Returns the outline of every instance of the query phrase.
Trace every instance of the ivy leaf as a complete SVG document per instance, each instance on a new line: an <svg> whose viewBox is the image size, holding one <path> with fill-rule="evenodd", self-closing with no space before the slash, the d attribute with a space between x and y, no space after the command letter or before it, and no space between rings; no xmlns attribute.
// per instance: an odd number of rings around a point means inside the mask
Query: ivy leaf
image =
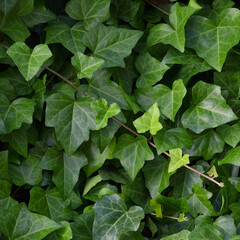
<svg viewBox="0 0 240 240"><path fill-rule="evenodd" d="M137 80L136 86L138 87L136 88L148 87L153 85L162 79L164 73L170 68L164 64L151 56L149 53L143 53L136 58L135 65L137 69L141 75Z"/></svg>
<svg viewBox="0 0 240 240"><path fill-rule="evenodd" d="M26 123L31 124L32 122L32 118L34 110L34 103L31 99L27 98L18 98L11 103L9 101L6 96L2 95L0 95L0 119L2 119L2 126L0 127L0 131L4 133L9 133L12 131L21 127L22 123Z"/></svg>
<svg viewBox="0 0 240 240"><path fill-rule="evenodd" d="M181 148L185 147L187 148L191 148L192 144L193 143L192 138L185 129L181 128L174 128L167 130L163 129L160 131L154 136L153 135L154 143L155 143L158 155L160 155L162 152L167 151L171 149L177 148Z"/></svg>
<svg viewBox="0 0 240 240"><path fill-rule="evenodd" d="M154 26L150 31L150 33L148 37L147 44L148 47L152 46L158 43L170 44L181 52L184 52L185 46L185 33L184 29L185 25L186 24L189 17L194 14L195 10L194 8L190 7L181 7L180 8L179 3L175 3L171 8L170 15L169 19L172 26L172 27L166 24L159 24Z"/></svg>
<svg viewBox="0 0 240 240"><path fill-rule="evenodd" d="M227 153L224 158L218 161L218 165L227 164L232 164L238 166L240 166L240 146L239 146L235 148L233 148L229 151Z"/></svg>
<svg viewBox="0 0 240 240"><path fill-rule="evenodd" d="M92 57L85 55L80 52L77 52L72 58L71 60L72 64L76 69L80 71L77 75L77 76L79 79L86 78L92 78L93 72L103 65L104 62L105 61L96 57Z"/></svg>
<svg viewBox="0 0 240 240"><path fill-rule="evenodd" d="M181 240L186 240L190 239L188 237L191 232L187 230L183 230L179 232L168 236L161 239L162 240L174 240L176 239Z"/></svg>
<svg viewBox="0 0 240 240"><path fill-rule="evenodd" d="M8 182L4 180L0 180L0 211L4 210L18 204L18 202L12 198L10 197L11 191L11 189L12 185ZM1 226L0 228L1 230Z"/></svg>
<svg viewBox="0 0 240 240"><path fill-rule="evenodd" d="M11 181L11 179L8 172L8 152L6 149L5 151L1 151L0 154L0 180L6 180Z"/></svg>
<svg viewBox="0 0 240 240"><path fill-rule="evenodd" d="M54 23L49 25L44 29L46 32L46 44L60 43L71 52L74 54L78 52L84 52L85 48L85 46L82 41L82 39L86 31L84 28L82 23L80 22L71 27L71 28L67 25L63 23Z"/></svg>
<svg viewBox="0 0 240 240"><path fill-rule="evenodd" d="M182 101L186 93L186 89L181 79L174 81L173 85L172 86L172 90L166 86L162 84L159 84L153 88L152 92L154 101L157 101L159 107L162 113L166 116L171 120L174 121L176 113L177 113L182 104Z"/></svg>
<svg viewBox="0 0 240 240"><path fill-rule="evenodd" d="M199 183L198 183L193 186L192 191L193 192L187 199L190 208L190 212L193 217L196 217L198 213L203 214L209 216L216 216L216 212L215 212L211 203L209 200L209 199L212 195L213 194L204 189L202 189Z"/></svg>
<svg viewBox="0 0 240 240"><path fill-rule="evenodd" d="M71 0L71 1L67 3L66 8L65 10L70 17L77 20L83 20L84 27L89 30L94 27L99 23L103 22L109 18L109 12L110 0L91 0L87 1L81 0Z"/></svg>
<svg viewBox="0 0 240 240"><path fill-rule="evenodd" d="M150 107L147 112L146 112L140 117L133 121L133 124L139 133L144 133L149 130L152 135L155 135L162 127L161 123L159 121L160 113L157 102L155 104Z"/></svg>
<svg viewBox="0 0 240 240"><path fill-rule="evenodd" d="M122 67L126 66L123 59L129 55L130 55L132 49L143 34L141 31L125 29L123 28L118 28L110 26L111 27L105 27L104 25L100 24L89 32L86 33L83 38L83 42L93 53L93 55L106 61L105 62L102 67L115 67L117 66Z"/></svg>
<svg viewBox="0 0 240 240"><path fill-rule="evenodd" d="M54 127L56 132L57 139L60 141L68 155L70 155L80 146L82 142L89 140L89 130L96 130L95 119L95 113L91 109L91 104L93 101L93 99L89 97L80 98L76 101L61 93L56 93L47 98L46 120L45 124L50 127Z"/></svg>
<svg viewBox="0 0 240 240"><path fill-rule="evenodd" d="M20 239L18 240L29 239L34 240L43 239L47 235L62 226L46 217L33 213L31 213L23 203L21 203L10 208L6 209L0 212L6 217L0 219L0 228L3 233L10 239Z"/></svg>
<svg viewBox="0 0 240 240"><path fill-rule="evenodd" d="M18 0L2 0L0 3L0 7L1 11L5 14L3 15L7 15L8 12L13 8L17 1Z"/></svg>
<svg viewBox="0 0 240 240"><path fill-rule="evenodd" d="M29 48L25 43L18 42L14 44L7 50L7 53L13 60L19 69L19 70L27 81L31 80L37 73L44 62L52 56L52 54L47 45L43 44L38 45L33 49L32 54Z"/></svg>
<svg viewBox="0 0 240 240"><path fill-rule="evenodd" d="M128 210L124 202L119 196L115 194L106 195L96 202L93 208L95 216L94 215L93 234L93 240L114 239L119 239L121 234L130 231L135 231L138 229L140 222L144 217L144 213L141 207L133 206Z"/></svg>
<svg viewBox="0 0 240 240"><path fill-rule="evenodd" d="M121 163L125 170L128 174L132 180L134 180L137 174L142 167L143 167L145 160L151 160L155 157L154 156L150 148L148 147L147 140L144 136L138 136L135 138L128 134L124 134L119 137L116 148L114 153L114 157L120 160Z"/></svg>
<svg viewBox="0 0 240 240"><path fill-rule="evenodd" d="M169 180L170 176L174 173L168 173L169 162L168 160L161 156L157 156L153 161L147 162L143 168L143 171L145 180L145 184L149 191L152 198L156 198L158 195L160 193L166 188L169 186Z"/></svg>
<svg viewBox="0 0 240 240"><path fill-rule="evenodd" d="M156 199L151 199L150 201L150 205L152 209L156 212L156 217L159 218L163 218L162 210L162 206L158 203Z"/></svg>
<svg viewBox="0 0 240 240"><path fill-rule="evenodd" d="M61 221L63 222L60 222L61 226L62 227L58 229L46 237L46 240L50 240L54 239L59 240L68 240L72 239L72 231L70 225L70 223L65 221Z"/></svg>
<svg viewBox="0 0 240 240"><path fill-rule="evenodd" d="M200 57L204 58L206 62L220 72L227 55L228 51L239 42L240 34L240 12L238 9L230 8L226 9L219 14L215 22L211 21L212 20L201 16L195 16L190 19L187 25L186 30L186 46L194 49Z"/></svg>
<svg viewBox="0 0 240 240"><path fill-rule="evenodd" d="M183 157L182 154L182 150L179 148L175 149L172 149L169 151L170 155L170 161L169 165L168 172L173 172L182 166L189 163L190 162L189 159L189 155L187 154L186 153Z"/></svg>
<svg viewBox="0 0 240 240"><path fill-rule="evenodd" d="M100 98L100 99L92 103L91 106L92 110L97 113L96 120L96 129L98 130L107 126L108 122L108 119L120 113L120 109L118 107L116 103L114 103L109 106L108 106L107 102L104 98Z"/></svg>
<svg viewBox="0 0 240 240"><path fill-rule="evenodd" d="M188 128L197 133L201 133L204 130L208 128L213 128L236 119L235 115L231 109L226 103L225 99L221 95L221 90L218 86L206 83L200 81L195 84L192 90L192 95L195 106L189 108L182 116L181 120L185 128Z"/></svg>

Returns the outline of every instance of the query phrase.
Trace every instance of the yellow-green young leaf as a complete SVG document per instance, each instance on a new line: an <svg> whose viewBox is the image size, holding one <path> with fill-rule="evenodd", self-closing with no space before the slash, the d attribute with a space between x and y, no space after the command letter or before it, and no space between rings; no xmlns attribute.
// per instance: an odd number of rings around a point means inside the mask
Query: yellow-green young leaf
<svg viewBox="0 0 240 240"><path fill-rule="evenodd" d="M50 50L46 44L40 44L35 47L31 53L31 51L29 47L24 43L20 42L18 42L14 44L7 50L7 54L12 58L14 62L17 66L19 70L27 81L31 80L37 73L44 62L52 56L52 54Z"/></svg>
<svg viewBox="0 0 240 240"><path fill-rule="evenodd" d="M217 174L216 168L214 165L207 173L209 176L213 178L217 178L218 176L218 172Z"/></svg>
<svg viewBox="0 0 240 240"><path fill-rule="evenodd" d="M170 44L171 45L177 49L182 52L184 52L185 46L185 33L184 29L185 25L186 24L188 19L195 11L195 9L191 7L181 7L180 8L179 3L175 3L172 7L170 12L170 16L169 19L172 26L172 27L166 24L162 24L162 23L154 26L150 31L150 33L147 42L147 46L152 46L158 43Z"/></svg>
<svg viewBox="0 0 240 240"><path fill-rule="evenodd" d="M100 98L100 99L96 101L91 104L91 109L92 107L93 111L97 113L96 120L96 129L98 130L107 126L108 120L110 118L120 113L120 110L117 104L115 103L114 103L109 106L108 106L107 102L104 98Z"/></svg>
<svg viewBox="0 0 240 240"><path fill-rule="evenodd" d="M182 154L182 150L179 148L175 149L173 149L169 151L170 155L170 161L169 165L168 172L172 172L176 170L182 166L189 163L189 155L187 154L186 153L183 157Z"/></svg>
<svg viewBox="0 0 240 240"><path fill-rule="evenodd" d="M203 8L198 4L196 0L190 0L188 4L188 6L195 9L195 13L196 12L198 11Z"/></svg>
<svg viewBox="0 0 240 240"><path fill-rule="evenodd" d="M105 61L96 57L87 56L80 52L77 52L72 58L71 60L72 64L76 69L80 71L77 75L77 76L79 79L86 78L92 78L93 72L95 71L103 65L104 62Z"/></svg>
<svg viewBox="0 0 240 240"><path fill-rule="evenodd" d="M189 220L187 216L186 218L184 213L182 213L179 215L178 222L182 222L187 221Z"/></svg>
<svg viewBox="0 0 240 240"><path fill-rule="evenodd" d="M160 205L156 199L151 199L150 201L150 205L152 209L156 212L156 217L161 218L163 218L162 209L161 203Z"/></svg>
<svg viewBox="0 0 240 240"><path fill-rule="evenodd" d="M149 130L152 135L155 135L162 127L161 123L159 121L160 113L157 102L154 104L140 117L133 122L133 124L139 133L144 133Z"/></svg>

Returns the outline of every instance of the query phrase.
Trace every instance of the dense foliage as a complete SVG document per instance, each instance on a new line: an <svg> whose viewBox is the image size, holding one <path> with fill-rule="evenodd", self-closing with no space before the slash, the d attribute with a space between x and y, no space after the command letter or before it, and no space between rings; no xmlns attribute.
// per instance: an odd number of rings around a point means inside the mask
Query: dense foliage
<svg viewBox="0 0 240 240"><path fill-rule="evenodd" d="M1 65L0 82L0 239L23 240L66 240L70 239L83 240L142 240L147 239L182 240L235 240L240 239L240 179L239 175L240 159L240 48L240 3L227 0L201 0L179 1L147 0L0 0L0 61Z"/></svg>

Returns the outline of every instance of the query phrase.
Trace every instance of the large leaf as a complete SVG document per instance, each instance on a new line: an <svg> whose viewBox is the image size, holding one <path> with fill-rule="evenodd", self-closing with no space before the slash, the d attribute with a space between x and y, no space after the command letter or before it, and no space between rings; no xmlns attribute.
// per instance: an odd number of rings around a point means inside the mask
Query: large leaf
<svg viewBox="0 0 240 240"><path fill-rule="evenodd" d="M127 57L131 52L132 49L136 44L142 35L141 31L125 29L123 28L110 27L106 27L100 24L89 32L84 35L83 42L94 54L92 55L105 60L104 67L114 67L118 66L123 68L125 65L123 58Z"/></svg>
<svg viewBox="0 0 240 240"><path fill-rule="evenodd" d="M65 9L68 15L72 18L78 20L83 20L84 27L89 30L98 24L108 19L109 15L109 12L110 0L87 0L89 1L81 0L70 0L72 1L68 2Z"/></svg>
<svg viewBox="0 0 240 240"><path fill-rule="evenodd" d="M46 217L33 213L31 213L23 203L22 203L2 211L1 212L5 217L0 219L0 228L6 236L10 239L17 239L21 240L28 239L36 240L43 239L47 235L62 226Z"/></svg>
<svg viewBox="0 0 240 240"><path fill-rule="evenodd" d="M140 117L136 119L133 123L139 134L140 133L144 133L149 130L152 135L155 135L162 127L161 123L159 122L160 112L157 103L156 103L150 107L147 112L146 112Z"/></svg>
<svg viewBox="0 0 240 240"><path fill-rule="evenodd" d="M164 74L169 68L169 67L164 64L151 56L149 53L144 53L140 55L136 58L135 65L137 69L141 75L137 80L137 84L136 84L138 88L146 87L154 85L156 83L161 80Z"/></svg>
<svg viewBox="0 0 240 240"><path fill-rule="evenodd" d="M19 69L19 70L27 81L31 80L37 73L44 62L52 56L52 54L50 50L47 45L43 44L40 44L35 47L32 52L31 52L29 48L25 43L18 42L14 44L7 50L8 55L13 59L13 60Z"/></svg>
<svg viewBox="0 0 240 240"><path fill-rule="evenodd" d="M106 195L99 199L94 206L94 211L95 217L94 215L93 234L93 240L119 239L121 234L130 231L136 231L138 228L141 220L143 219L144 215L143 209L137 206L133 206L128 210L125 204L121 198L115 194L110 195Z"/></svg>
<svg viewBox="0 0 240 240"><path fill-rule="evenodd" d="M22 123L26 123L31 124L32 122L32 118L34 110L34 103L31 99L27 98L19 98L10 103L6 96L2 95L0 95L0 121L2 118L2 124L0 127L0 132L5 133L9 133L12 131L21 127Z"/></svg>
<svg viewBox="0 0 240 240"><path fill-rule="evenodd" d="M235 148L233 148L229 151L227 153L224 158L218 161L218 165L227 164L231 164L235 165L240 166L240 146L239 146Z"/></svg>
<svg viewBox="0 0 240 240"><path fill-rule="evenodd" d="M230 8L231 9L226 9L220 13L215 21L206 18L201 16L195 16L190 19L187 25L186 30L186 46L195 49L197 53L200 57L204 58L206 62L213 66L216 70L221 71L224 62L226 58L228 52L234 45L238 44L240 36L240 12L238 9Z"/></svg>
<svg viewBox="0 0 240 240"><path fill-rule="evenodd" d="M91 109L92 98L88 97L79 98L78 100L74 100L65 95L60 93L52 94L47 100L46 119L46 125L50 127L54 127L56 132L57 139L61 142L66 152L70 155L80 146L82 142L89 140L89 130L96 130L95 119L95 113Z"/></svg>
<svg viewBox="0 0 240 240"><path fill-rule="evenodd" d="M235 115L231 109L226 103L225 99L221 95L221 91L220 87L200 81L193 87L192 92L193 101L195 105L189 108L182 116L182 122L184 127L188 128L197 133L199 133L208 128L213 128L236 119Z"/></svg>
<svg viewBox="0 0 240 240"><path fill-rule="evenodd" d="M135 138L128 134L124 134L119 137L116 148L114 154L115 158L118 158L126 171L132 180L134 180L137 174L142 167L143 167L145 160L151 160L155 157L154 156L150 148L148 147L147 140L144 136L138 136Z"/></svg>
<svg viewBox="0 0 240 240"><path fill-rule="evenodd" d="M188 19L195 11L195 9L191 7L181 7L180 8L179 3L175 3L171 8L170 15L169 19L172 26L172 27L166 24L159 24L154 26L151 30L147 41L147 45L150 46L154 45L158 43L170 44L177 49L182 52L184 52L185 46L185 33L184 29L185 25L186 24Z"/></svg>
<svg viewBox="0 0 240 240"><path fill-rule="evenodd" d="M2 0L0 3L0 8L2 12L6 15L14 6L16 4L17 0Z"/></svg>
<svg viewBox="0 0 240 240"><path fill-rule="evenodd" d="M85 30L83 27L82 23L78 23L71 27L71 28L67 25L63 23L55 23L50 25L49 25L45 28L46 34L46 44L60 43L66 48L74 54L78 52L82 52L85 50L85 46L82 41L83 35L84 37Z"/></svg>

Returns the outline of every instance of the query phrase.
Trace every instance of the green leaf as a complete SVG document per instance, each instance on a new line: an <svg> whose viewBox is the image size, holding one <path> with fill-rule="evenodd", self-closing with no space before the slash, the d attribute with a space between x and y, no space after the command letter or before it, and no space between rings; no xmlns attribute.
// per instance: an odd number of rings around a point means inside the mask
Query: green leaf
<svg viewBox="0 0 240 240"><path fill-rule="evenodd" d="M234 219L238 225L240 222L240 202L236 202L238 203L234 203L229 206L230 210L232 211L232 215L234 218Z"/></svg>
<svg viewBox="0 0 240 240"><path fill-rule="evenodd" d="M182 166L189 163L190 162L189 159L189 155L187 154L186 153L183 157L182 154L182 150L179 148L175 149L172 149L169 151L170 155L170 161L169 165L168 172L173 172Z"/></svg>
<svg viewBox="0 0 240 240"><path fill-rule="evenodd" d="M10 177L8 173L8 152L6 149L5 151L1 151L0 154L0 179L2 180L6 180L10 181L11 178Z"/></svg>
<svg viewBox="0 0 240 240"><path fill-rule="evenodd" d="M138 136L135 138L128 134L122 134L118 139L117 145L114 153L114 157L120 160L121 163L125 170L128 174L132 180L134 180L137 174L142 167L143 167L145 160L151 160L155 157L154 156L150 148L148 147L147 140L144 136Z"/></svg>
<svg viewBox="0 0 240 240"><path fill-rule="evenodd" d="M196 217L198 213L203 214L209 216L216 216L216 212L215 212L211 203L209 200L209 199L212 195L212 193L204 189L202 189L199 183L198 183L193 186L192 191L193 192L187 199L188 205L189 203L190 211L191 215L195 218Z"/></svg>
<svg viewBox="0 0 240 240"><path fill-rule="evenodd" d="M158 194L162 192L163 190L169 186L169 180L170 176L174 173L169 173L168 170L169 164L169 160L168 160L161 156L157 156L153 161L147 162L143 168L143 171L145 179L145 184L149 191L152 198L156 198Z"/></svg>
<svg viewBox="0 0 240 240"><path fill-rule="evenodd" d="M81 0L71 0L71 1L67 3L66 8L65 10L70 17L77 20L83 20L84 27L89 30L94 27L99 23L103 22L109 18L109 12L110 0L91 0L87 1Z"/></svg>
<svg viewBox="0 0 240 240"><path fill-rule="evenodd" d="M15 6L15 8L17 11L17 15L20 16L24 16L31 12L32 12L32 11L34 8L34 0L27 0L23 2L24 1L20 1L18 0Z"/></svg>
<svg viewBox="0 0 240 240"><path fill-rule="evenodd" d="M166 86L162 84L159 84L152 89L152 97L155 102L157 102L160 109L162 113L172 121L174 121L176 115L178 111L182 104L182 101L186 93L186 89L181 79L174 81L173 85L172 86L172 90Z"/></svg>
<svg viewBox="0 0 240 240"><path fill-rule="evenodd" d="M34 110L34 103L31 99L27 98L19 98L15 100L11 103L9 101L4 95L0 95L0 119L2 119L2 125L0 128L0 132L6 133L10 133L12 131L21 127L22 123L26 123L31 124L32 122L32 117Z"/></svg>
<svg viewBox="0 0 240 240"><path fill-rule="evenodd" d="M2 94L6 96L10 101L16 98L16 94L13 87L10 82L7 78L4 78L0 77L0 94Z"/></svg>
<svg viewBox="0 0 240 240"><path fill-rule="evenodd" d="M31 213L23 203L22 203L2 211L1 212L5 217L0 219L0 228L3 233L10 239L17 239L22 240L27 239L36 240L43 239L47 235L62 226L46 217L33 213Z"/></svg>
<svg viewBox="0 0 240 240"><path fill-rule="evenodd" d="M187 23L189 17L194 14L195 10L194 8L190 7L181 7L180 8L179 3L175 3L171 8L170 15L169 19L172 26L172 27L166 24L159 24L154 26L150 31L147 42L147 46L152 46L158 43L170 44L181 52L184 52L185 46L185 32L184 28L186 23Z"/></svg>
<svg viewBox="0 0 240 240"><path fill-rule="evenodd" d="M187 147L185 148L191 148L192 144L193 143L192 138L185 129L181 128L172 128L168 130L163 129L160 131L154 136L153 135L154 143L155 143L158 155L160 155L162 152L167 151L171 149Z"/></svg>
<svg viewBox="0 0 240 240"><path fill-rule="evenodd" d="M76 76L80 79L85 78L92 78L93 72L95 71L103 65L104 62L105 61L96 57L92 57L85 55L80 52L77 52L71 60L72 64L79 72Z"/></svg>
<svg viewBox="0 0 240 240"><path fill-rule="evenodd" d="M107 126L108 122L108 119L120 113L120 109L118 107L116 103L114 103L109 106L108 106L107 102L104 98L100 98L100 99L92 103L91 106L92 110L97 113L96 120L96 129L98 130Z"/></svg>
<svg viewBox="0 0 240 240"><path fill-rule="evenodd" d="M127 57L131 53L132 49L136 44L142 35L141 31L125 29L123 28L118 28L110 26L111 27L106 27L100 24L89 32L86 33L83 38L83 42L93 53L93 55L106 61L105 62L102 67L114 67L118 66L123 68L125 65L123 58Z"/></svg>
<svg viewBox="0 0 240 240"><path fill-rule="evenodd" d="M121 198L115 194L111 195L107 195L103 196L100 200L98 200L94 206L94 211L95 217L94 215L93 234L93 240L114 239L119 239L121 234L130 231L135 231L138 229L140 222L144 217L143 209L137 206L133 206L128 210L125 204Z"/></svg>
<svg viewBox="0 0 240 240"><path fill-rule="evenodd" d="M18 202L12 198L10 197L11 191L11 189L12 185L8 182L4 180L0 180L0 211L5 210L3 209L9 208L13 206L18 204ZM1 230L1 226L0 228Z"/></svg>
<svg viewBox="0 0 240 240"><path fill-rule="evenodd" d="M185 151L187 153L191 156L203 156L205 160L209 160L210 159L217 153L219 153L223 151L224 146L224 142L221 136L212 129L210 130L204 131L204 132L194 137L195 138L192 146L190 149Z"/></svg>
<svg viewBox="0 0 240 240"><path fill-rule="evenodd" d="M218 165L227 164L232 164L238 166L240 166L240 146L237 146L239 147L233 148L227 152L227 153L224 158L218 161Z"/></svg>
<svg viewBox="0 0 240 240"><path fill-rule="evenodd" d="M135 65L137 69L141 75L142 76L138 77L137 82L136 84L137 88L148 87L153 85L162 79L164 73L170 68L164 64L151 56L149 53L143 53L136 58Z"/></svg>
<svg viewBox="0 0 240 240"><path fill-rule="evenodd" d="M63 23L54 23L49 25L44 29L46 32L46 44L60 43L71 52L74 54L78 52L84 52L85 48L85 46L82 41L83 35L84 37L85 30L82 23L80 22L71 27L71 28L67 25Z"/></svg>
<svg viewBox="0 0 240 240"><path fill-rule="evenodd" d="M138 133L144 133L149 130L152 135L155 135L162 127L161 123L159 121L160 113L157 102L155 104L150 107L142 116L133 121L133 124L137 130Z"/></svg>
<svg viewBox="0 0 240 240"><path fill-rule="evenodd" d="M68 240L72 239L72 231L70 225L70 223L65 221L64 221L60 222L60 223L62 227L57 230L48 236L47 235L46 240Z"/></svg>
<svg viewBox="0 0 240 240"><path fill-rule="evenodd" d="M37 73L44 62L52 56L52 54L50 50L47 45L43 44L38 45L33 49L32 54L29 48L25 43L18 42L14 44L7 50L7 53L13 60L19 69L19 70L27 81L31 80Z"/></svg>
<svg viewBox="0 0 240 240"><path fill-rule="evenodd" d="M17 1L18 0L2 0L0 3L0 10L5 14L3 15L7 15L8 12L13 8Z"/></svg>
<svg viewBox="0 0 240 240"><path fill-rule="evenodd" d="M89 130L96 130L95 119L95 113L91 109L92 98L88 97L79 98L78 100L74 100L65 95L60 93L56 93L47 98L46 120L45 124L50 127L54 127L58 141L60 141L68 155L70 155L80 146L82 142L89 140Z"/></svg>
<svg viewBox="0 0 240 240"><path fill-rule="evenodd" d="M175 239L182 240L186 240L190 239L188 237L191 232L187 230L183 230L175 234L170 235L161 239L162 240L177 240Z"/></svg>
<svg viewBox="0 0 240 240"><path fill-rule="evenodd" d="M158 203L156 199L151 199L150 201L150 205L152 209L156 212L156 217L159 218L163 218L162 210L162 206Z"/></svg>
<svg viewBox="0 0 240 240"><path fill-rule="evenodd" d="M240 34L240 11L237 9L231 8L223 10L217 17L216 22L201 16L195 16L190 19L186 27L186 46L194 49L200 57L204 58L206 62L220 72L226 58L228 51L239 42Z"/></svg>
<svg viewBox="0 0 240 240"><path fill-rule="evenodd" d="M183 115L181 120L185 128L188 128L197 133L199 133L208 128L213 128L236 119L235 115L231 109L226 103L225 99L221 95L221 90L218 86L206 83L200 81L196 83L192 90L192 95L195 106L190 107L187 111L185 111Z"/></svg>

